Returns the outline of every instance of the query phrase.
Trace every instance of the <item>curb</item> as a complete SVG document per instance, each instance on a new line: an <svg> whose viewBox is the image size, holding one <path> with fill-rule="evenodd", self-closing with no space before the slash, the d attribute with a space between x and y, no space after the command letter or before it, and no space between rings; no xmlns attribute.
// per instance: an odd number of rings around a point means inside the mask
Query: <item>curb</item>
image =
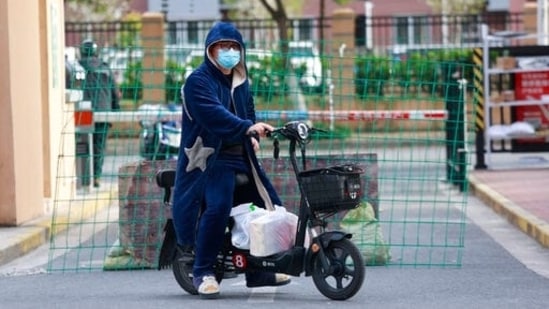
<svg viewBox="0 0 549 309"><path fill-rule="evenodd" d="M14 228L14 232L7 232L7 243L0 248L0 265L8 264L10 262L28 253L42 245L49 239L50 228L48 219L40 219L35 223L31 223Z"/></svg>
<svg viewBox="0 0 549 309"><path fill-rule="evenodd" d="M27 254L50 241L50 238L68 229L72 224L81 222L92 217L98 212L110 205L112 197L118 194L117 188L110 191L93 193L93 198L83 200L82 204L77 207L73 207L67 212L55 215L55 220L53 214L46 215L42 217L16 227L4 228L0 229L0 234L4 240L0 244L0 266L7 264L14 260Z"/></svg>
<svg viewBox="0 0 549 309"><path fill-rule="evenodd" d="M495 212L503 216L513 225L529 236L536 240L539 244L546 248L549 248L549 223L545 222L534 215L523 209L499 193L495 191L479 181L474 175L468 175L470 193L478 198L487 206L491 208Z"/></svg>

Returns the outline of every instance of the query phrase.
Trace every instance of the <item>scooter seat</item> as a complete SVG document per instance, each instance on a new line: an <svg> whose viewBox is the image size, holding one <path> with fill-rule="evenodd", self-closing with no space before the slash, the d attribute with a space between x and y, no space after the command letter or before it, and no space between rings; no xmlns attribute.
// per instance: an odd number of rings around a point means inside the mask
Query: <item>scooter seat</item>
<svg viewBox="0 0 549 309"><path fill-rule="evenodd" d="M156 173L156 181L158 186L165 189L168 189L173 187L175 183L175 176L176 172L175 169L163 169L165 170L161 170Z"/></svg>

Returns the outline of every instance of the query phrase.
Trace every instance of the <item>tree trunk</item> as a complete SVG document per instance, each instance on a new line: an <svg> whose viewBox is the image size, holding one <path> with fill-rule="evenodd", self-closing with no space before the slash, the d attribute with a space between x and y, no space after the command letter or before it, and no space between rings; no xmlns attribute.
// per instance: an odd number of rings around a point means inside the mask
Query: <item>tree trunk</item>
<svg viewBox="0 0 549 309"><path fill-rule="evenodd" d="M278 45L282 55L286 70L289 74L284 78L290 90L289 98L294 101L295 110L305 110L307 109L304 96L298 80L289 58L288 53L289 50L288 45L289 40L288 33L288 20L286 12L280 0L276 0L276 9L270 6L265 0L261 0L261 2L271 15L272 19L277 23L277 27L279 34L279 40Z"/></svg>

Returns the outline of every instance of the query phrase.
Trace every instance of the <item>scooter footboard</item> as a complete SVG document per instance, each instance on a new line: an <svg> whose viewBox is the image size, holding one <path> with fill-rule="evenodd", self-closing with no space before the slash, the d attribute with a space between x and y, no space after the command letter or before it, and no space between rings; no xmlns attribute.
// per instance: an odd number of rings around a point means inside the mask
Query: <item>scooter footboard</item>
<svg viewBox="0 0 549 309"><path fill-rule="evenodd" d="M248 255L246 257L247 265L243 265L245 269L270 271L275 272L279 272L294 276L298 276L302 273L305 254L306 249L303 247L294 247L286 251L267 257L259 257ZM240 266L235 263L236 268Z"/></svg>

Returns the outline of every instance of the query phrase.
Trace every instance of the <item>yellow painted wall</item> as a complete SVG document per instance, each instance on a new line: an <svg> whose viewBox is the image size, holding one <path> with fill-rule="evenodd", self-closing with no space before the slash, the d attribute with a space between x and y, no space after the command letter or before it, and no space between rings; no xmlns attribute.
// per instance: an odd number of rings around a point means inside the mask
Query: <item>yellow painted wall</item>
<svg viewBox="0 0 549 309"><path fill-rule="evenodd" d="M63 105L64 79L63 51L64 41L63 2L59 0L8 0L0 2L0 178L2 182L0 186L0 225L14 226L44 215L46 211L46 201L53 196L55 180L54 172L56 168L52 163L59 153L60 117L53 117ZM58 9L58 27L51 29L52 21L49 15L52 9ZM60 54L52 47L52 31L56 32L57 45ZM56 85L54 77L59 80Z"/></svg>
<svg viewBox="0 0 549 309"><path fill-rule="evenodd" d="M43 86L44 130L43 142L44 160L44 196L46 200L46 211L51 211L53 198L63 202L74 196L76 183L75 174L75 140L71 134L74 130L74 120L73 115L74 103L65 102L64 49L65 45L64 34L64 13L62 0L40 0L45 6L43 11L45 15L42 38L43 52L41 53L42 61L44 68L42 73L43 79ZM68 154L63 156L59 154Z"/></svg>

